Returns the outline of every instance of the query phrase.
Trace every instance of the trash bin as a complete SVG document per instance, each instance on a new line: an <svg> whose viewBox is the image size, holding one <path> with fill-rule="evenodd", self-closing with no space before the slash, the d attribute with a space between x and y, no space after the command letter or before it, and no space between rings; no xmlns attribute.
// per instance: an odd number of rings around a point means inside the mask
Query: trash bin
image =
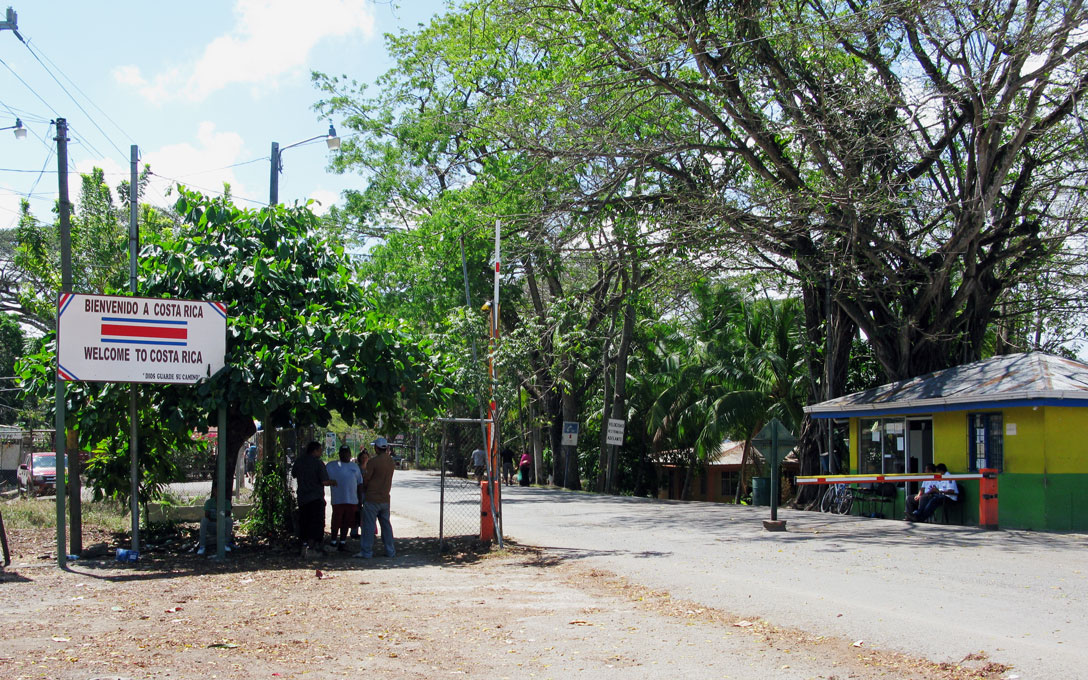
<svg viewBox="0 0 1088 680"><path fill-rule="evenodd" d="M752 477L752 504L758 506L770 506L770 477Z"/></svg>

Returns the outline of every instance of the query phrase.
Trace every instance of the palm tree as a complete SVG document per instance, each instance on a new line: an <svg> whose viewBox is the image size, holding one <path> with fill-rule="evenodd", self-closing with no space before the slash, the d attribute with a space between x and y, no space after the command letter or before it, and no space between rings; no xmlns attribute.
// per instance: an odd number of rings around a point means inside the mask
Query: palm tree
<svg viewBox="0 0 1088 680"><path fill-rule="evenodd" d="M800 303L792 297L778 300L745 298L734 288L719 284L700 287L696 292L697 309L692 338L683 354L674 354L663 361L664 371L658 374L659 395L651 410L650 427L653 440L690 451L689 468L684 487L684 497L689 493L692 468L716 453L721 442L727 438L745 442L741 473L735 498L739 501L746 489L753 437L773 416L795 429L802 419L805 367L800 334Z"/></svg>

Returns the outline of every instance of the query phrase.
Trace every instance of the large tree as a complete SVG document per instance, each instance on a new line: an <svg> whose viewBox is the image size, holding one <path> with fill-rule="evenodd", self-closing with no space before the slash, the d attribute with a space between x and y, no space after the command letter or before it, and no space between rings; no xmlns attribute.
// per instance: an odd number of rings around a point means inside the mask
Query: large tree
<svg viewBox="0 0 1088 680"><path fill-rule="evenodd" d="M180 436L215 425L215 414L221 406L227 408L227 469L232 476L240 447L255 431L255 419L270 427L327 425L336 410L346 422L372 422L382 413L387 424L403 423L410 408L429 414L443 399L441 366L430 357L425 343L401 321L382 313L356 275L356 267L342 245L322 235L318 220L307 207L271 207L258 211L238 209L226 198L211 198L180 188L176 209L182 225L150 236L140 256L139 295L223 302L228 306L226 369L195 386L139 386L143 403L154 407L157 422ZM127 429L127 417L118 411L123 401L115 398L119 385L100 388L90 386L73 392L82 396L83 408L68 410L70 423L80 431L81 443L94 444ZM28 388L47 396L51 377L49 356L23 369Z"/></svg>

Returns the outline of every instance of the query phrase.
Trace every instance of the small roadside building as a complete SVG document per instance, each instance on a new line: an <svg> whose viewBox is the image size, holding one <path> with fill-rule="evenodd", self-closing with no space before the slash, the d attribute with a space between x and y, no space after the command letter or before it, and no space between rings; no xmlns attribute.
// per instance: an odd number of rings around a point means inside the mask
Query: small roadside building
<svg viewBox="0 0 1088 680"><path fill-rule="evenodd" d="M726 439L717 447L717 451L705 462L698 463L692 473L690 500L729 503L735 502L736 491L743 475L749 485L752 477L763 477L770 474L762 453L754 444L750 453L751 457L747 465L743 464L744 443ZM690 451L657 453L654 462L658 472L659 486L658 497L662 499L682 499L685 480L688 470ZM792 450L780 463L780 490L783 501L792 495L793 481L799 470L799 464L796 452Z"/></svg>
<svg viewBox="0 0 1088 680"><path fill-rule="evenodd" d="M951 473L975 472L988 468L998 470L998 518L1001 528L1088 531L1088 364L1041 353L1028 353L1000 356L886 385L805 407L811 417L849 421L850 473L875 474L921 471L927 463L944 463ZM978 482L966 482L962 516L963 524L978 523ZM902 489L895 508L902 517Z"/></svg>

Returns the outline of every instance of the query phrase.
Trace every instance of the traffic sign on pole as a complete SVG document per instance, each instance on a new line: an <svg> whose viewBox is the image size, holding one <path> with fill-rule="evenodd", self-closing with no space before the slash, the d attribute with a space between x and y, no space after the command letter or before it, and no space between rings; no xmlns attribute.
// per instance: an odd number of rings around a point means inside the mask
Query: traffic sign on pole
<svg viewBox="0 0 1088 680"><path fill-rule="evenodd" d="M576 446L577 444L579 432L579 423L575 421L563 421L562 439L561 444L565 446Z"/></svg>
<svg viewBox="0 0 1088 680"><path fill-rule="evenodd" d="M623 445L625 422L621 419L617 419L609 418L607 422L606 439L607 444L619 446Z"/></svg>

